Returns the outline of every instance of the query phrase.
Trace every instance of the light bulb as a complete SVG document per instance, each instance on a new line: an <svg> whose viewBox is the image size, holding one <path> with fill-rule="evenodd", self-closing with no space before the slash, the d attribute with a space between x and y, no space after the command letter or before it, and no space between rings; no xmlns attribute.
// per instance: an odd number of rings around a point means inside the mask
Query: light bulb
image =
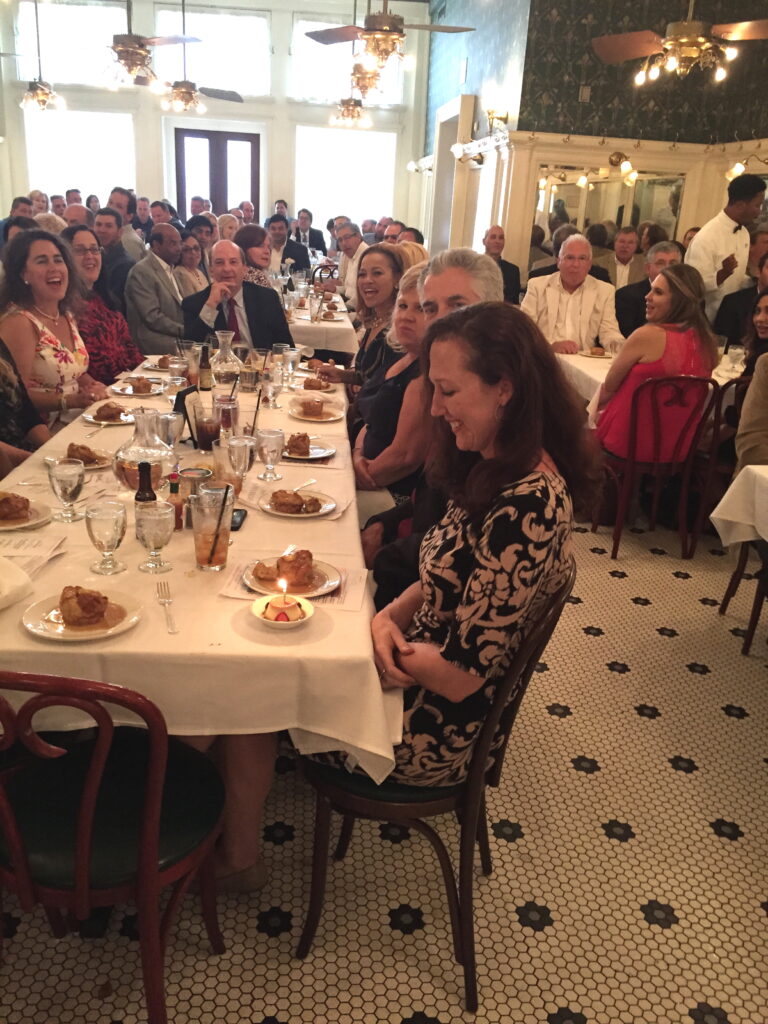
<svg viewBox="0 0 768 1024"><path fill-rule="evenodd" d="M739 51L734 47L726 47L724 53L726 61L731 61L735 59L738 55Z"/></svg>
<svg viewBox="0 0 768 1024"><path fill-rule="evenodd" d="M646 73L644 69L642 69L635 74L634 80L635 84L639 86L643 85L646 81Z"/></svg>
<svg viewBox="0 0 768 1024"><path fill-rule="evenodd" d="M450 151L456 160L460 159L463 155L464 149L463 144L456 142L450 147Z"/></svg>
<svg viewBox="0 0 768 1024"><path fill-rule="evenodd" d="M586 175L582 173L579 177L576 182L577 187L582 189L586 188L589 183Z"/></svg>
<svg viewBox="0 0 768 1024"><path fill-rule="evenodd" d="M179 113L184 112L185 107L183 102L178 99L174 99L171 104L171 108L174 112Z"/></svg>
<svg viewBox="0 0 768 1024"><path fill-rule="evenodd" d="M378 67L378 62L376 56L366 50L361 54L355 55L355 60L362 64L363 68L367 71L375 71Z"/></svg>
<svg viewBox="0 0 768 1024"><path fill-rule="evenodd" d="M363 128L368 129L372 126L372 121L369 115L365 114L360 118L358 122L359 126Z"/></svg>
<svg viewBox="0 0 768 1024"><path fill-rule="evenodd" d="M633 170L628 174L626 179L628 183L633 184L637 180L638 174L637 170Z"/></svg>
<svg viewBox="0 0 768 1024"><path fill-rule="evenodd" d="M557 193L558 191L558 186L556 185L552 185L551 190L552 193Z"/></svg>
<svg viewBox="0 0 768 1024"><path fill-rule="evenodd" d="M66 101L62 96L58 95L54 95L52 102L55 109L62 110L66 110L67 106Z"/></svg>
<svg viewBox="0 0 768 1024"><path fill-rule="evenodd" d="M727 76L727 71L722 65L717 67L714 76L715 81L718 82L723 81Z"/></svg>
<svg viewBox="0 0 768 1024"><path fill-rule="evenodd" d="M678 66L678 62L677 57L673 54L669 54L666 59L665 64L665 69L669 72L675 71Z"/></svg>
<svg viewBox="0 0 768 1024"><path fill-rule="evenodd" d="M620 171L623 175L627 175L632 170L632 166L631 162L627 157L620 163Z"/></svg>
<svg viewBox="0 0 768 1024"><path fill-rule="evenodd" d="M538 188L543 191L546 187L547 183L547 179L545 177L541 177L543 178L540 178L538 184Z"/></svg>
<svg viewBox="0 0 768 1024"><path fill-rule="evenodd" d="M594 191L595 187L595 185L591 183L588 186L588 191Z"/></svg>
<svg viewBox="0 0 768 1024"><path fill-rule="evenodd" d="M653 65L648 72L648 76L650 80L654 81L659 78L660 70L658 65Z"/></svg>
<svg viewBox="0 0 768 1024"><path fill-rule="evenodd" d="M418 167L417 163L413 160L410 160L406 166L406 171L413 173L417 171Z"/></svg>
<svg viewBox="0 0 768 1024"><path fill-rule="evenodd" d="M150 91L155 95L162 95L168 90L168 83L160 81L159 79L153 79L149 87Z"/></svg>
<svg viewBox="0 0 768 1024"><path fill-rule="evenodd" d="M171 109L171 104L168 98L163 98L161 102L161 109L168 111Z"/></svg>
<svg viewBox="0 0 768 1024"><path fill-rule="evenodd" d="M202 102L198 102L196 108L197 114L203 114L207 113L207 107Z"/></svg>

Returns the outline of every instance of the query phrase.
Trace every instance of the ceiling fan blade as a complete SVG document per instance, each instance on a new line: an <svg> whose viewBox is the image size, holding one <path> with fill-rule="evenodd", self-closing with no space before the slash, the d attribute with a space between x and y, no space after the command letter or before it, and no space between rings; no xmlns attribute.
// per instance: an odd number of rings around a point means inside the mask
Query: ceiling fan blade
<svg viewBox="0 0 768 1024"><path fill-rule="evenodd" d="M207 97L240 103L244 102L243 98L236 92L228 90L215 89L204 87L200 87L198 91Z"/></svg>
<svg viewBox="0 0 768 1024"><path fill-rule="evenodd" d="M762 19L751 21L713 25L712 30L715 35L733 41L747 41L768 39L768 19Z"/></svg>
<svg viewBox="0 0 768 1024"><path fill-rule="evenodd" d="M592 48L599 59L607 64L616 64L637 58L649 56L662 49L662 38L650 30L600 36L591 40Z"/></svg>
<svg viewBox="0 0 768 1024"><path fill-rule="evenodd" d="M405 24L404 28L410 30L422 30L431 32L460 33L475 31L474 27L449 26L437 24Z"/></svg>
<svg viewBox="0 0 768 1024"><path fill-rule="evenodd" d="M177 36L157 37L148 37L145 41L147 45L152 46L200 42L200 38L178 35Z"/></svg>
<svg viewBox="0 0 768 1024"><path fill-rule="evenodd" d="M357 26L350 25L314 31L306 33L307 36L315 41L326 45L336 43L351 42L359 38L360 34L360 30Z"/></svg>

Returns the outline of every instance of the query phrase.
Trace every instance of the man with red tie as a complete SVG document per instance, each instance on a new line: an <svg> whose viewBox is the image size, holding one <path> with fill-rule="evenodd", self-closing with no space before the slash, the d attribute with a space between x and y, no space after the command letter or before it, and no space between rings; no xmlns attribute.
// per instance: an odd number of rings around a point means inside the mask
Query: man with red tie
<svg viewBox="0 0 768 1024"><path fill-rule="evenodd" d="M281 303L274 289L266 288L244 281L246 266L242 250L231 241L221 240L211 248L210 264L211 284L208 288L188 296L181 302L184 319L184 338L200 342L210 333L221 330L233 331L235 341L244 342L255 348L270 348L275 343L293 344Z"/></svg>

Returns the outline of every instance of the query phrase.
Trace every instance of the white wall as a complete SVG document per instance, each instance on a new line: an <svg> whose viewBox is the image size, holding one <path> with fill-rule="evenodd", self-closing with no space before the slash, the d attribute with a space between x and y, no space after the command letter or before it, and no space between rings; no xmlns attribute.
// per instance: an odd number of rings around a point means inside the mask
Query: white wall
<svg viewBox="0 0 768 1024"><path fill-rule="evenodd" d="M347 24L351 21L352 3L334 0L268 0L250 6L250 10L270 11L273 49L271 95L236 104L206 99L207 115L166 116L160 107L158 98L145 89L133 88L114 93L99 89L71 86L60 88L70 110L130 113L134 124L136 167L126 167L121 184L134 186L139 194L175 199L175 171L173 155L173 128L178 126L262 132L261 215L268 215L275 197L286 197L294 208L302 203L302 197L294 195L294 133L297 124L326 125L336 107L298 102L286 96L293 14L332 16ZM394 210L379 210L372 195L371 216L389 214L402 218L411 213L409 190L411 176L405 173L406 162L420 155L423 133L428 57L428 33L415 31L408 34L407 49L416 59L415 71L406 72L403 105L386 109L371 109L375 129L398 133ZM23 113L18 106L27 84L15 80L16 60L0 58L0 162L0 216L5 214L14 195L26 193L37 184L28 180ZM0 3L0 51L14 51L13 19L17 3ZM153 5L147 0L134 0L133 31L150 35L154 33ZM320 178L347 173L365 174L365 168L340 167L331 153L318 153L316 170ZM427 20L427 12L415 4L392 4L394 10L405 15L409 23ZM89 147L98 147L99 139L82 140L83 164L82 188L86 191ZM209 0L207 7L247 7L246 0ZM338 44L339 60L350 61L351 45ZM227 88L227 82L209 82L219 88ZM62 181L61 191L70 185Z"/></svg>

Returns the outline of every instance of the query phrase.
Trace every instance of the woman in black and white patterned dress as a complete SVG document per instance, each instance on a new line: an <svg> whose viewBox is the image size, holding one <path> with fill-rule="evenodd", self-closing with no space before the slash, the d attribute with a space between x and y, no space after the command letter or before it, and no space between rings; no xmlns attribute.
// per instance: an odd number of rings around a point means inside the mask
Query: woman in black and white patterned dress
<svg viewBox="0 0 768 1024"><path fill-rule="evenodd" d="M498 303L482 303L448 315L431 324L424 341L425 374L436 436L428 474L450 497L446 514L425 536L420 552L420 579L374 617L372 628L375 656L383 686L404 688L404 731L391 780L417 785L450 785L466 777L473 744L493 698L495 686L550 595L563 583L569 564L573 501L588 503L598 474L594 451L585 434L581 404L563 376L549 345L533 322L516 308Z"/></svg>

